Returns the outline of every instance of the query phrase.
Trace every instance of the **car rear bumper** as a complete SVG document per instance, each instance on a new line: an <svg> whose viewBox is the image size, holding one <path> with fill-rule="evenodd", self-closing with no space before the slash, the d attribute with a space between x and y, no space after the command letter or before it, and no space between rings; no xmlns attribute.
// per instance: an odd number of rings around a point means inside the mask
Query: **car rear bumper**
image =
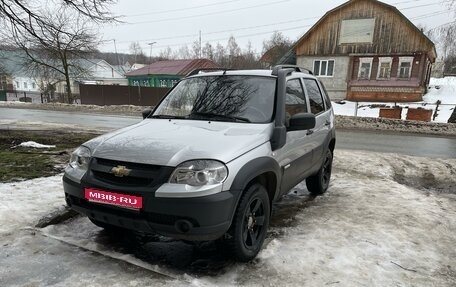
<svg viewBox="0 0 456 287"><path fill-rule="evenodd" d="M155 197L155 190L145 191L138 190L134 195L143 197L143 207L139 210L130 209L99 203L90 202L84 198L84 189L92 187L79 184L64 176L63 181L66 202L72 209L97 221L133 230L151 233L157 233L175 238L189 240L211 240L219 238L229 229L240 192L226 191L211 195L192 198L165 198ZM125 194L125 191L108 190Z"/></svg>

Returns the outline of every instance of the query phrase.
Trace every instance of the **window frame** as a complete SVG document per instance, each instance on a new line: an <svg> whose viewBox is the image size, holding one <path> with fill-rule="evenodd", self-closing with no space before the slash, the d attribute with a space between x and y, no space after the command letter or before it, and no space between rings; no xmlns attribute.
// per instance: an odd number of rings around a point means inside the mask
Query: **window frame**
<svg viewBox="0 0 456 287"><path fill-rule="evenodd" d="M393 58L391 57L379 57L377 75L377 80L388 80L391 78L392 66ZM388 77L380 77L381 73L381 65L384 63L388 63L389 65L389 72L387 76Z"/></svg>
<svg viewBox="0 0 456 287"><path fill-rule="evenodd" d="M318 116L326 112L329 109L327 109L323 93L319 83L318 79L308 78L303 77L301 79L305 92L304 90L307 99L308 101L308 112L315 115L316 116ZM322 99L323 109L322 111L316 114L313 113L310 101L310 94L307 88L307 86L305 82L307 80L315 81L317 87L321 98Z"/></svg>
<svg viewBox="0 0 456 287"><path fill-rule="evenodd" d="M359 58L359 62L358 75L357 79L360 80L370 80L372 75L372 71L373 57L366 57L362 58ZM361 78L361 69L363 64L367 64L366 63L370 65L369 70L368 77L366 78Z"/></svg>
<svg viewBox="0 0 456 287"><path fill-rule="evenodd" d="M316 77L329 78L333 78L335 73L335 59L331 59L321 60L317 59L313 61L313 68L312 70L314 74ZM328 75L328 72L329 62L333 62L333 64L332 75ZM322 62L326 62L326 64L325 75L321 75L322 67ZM319 69L318 74L319 75L315 74L315 63L318 62L319 62Z"/></svg>
<svg viewBox="0 0 456 287"><path fill-rule="evenodd" d="M305 87L305 85L302 78L300 77L296 77L294 78L290 78L286 80L286 82L285 86L287 87L289 82L294 81L295 81L299 82L304 98L306 108L306 112L304 113L310 113L310 103L308 97L307 91ZM287 106L286 99L285 97L285 99L285 110ZM287 92L285 95L286 96ZM292 116L291 114L290 116Z"/></svg>
<svg viewBox="0 0 456 287"><path fill-rule="evenodd" d="M412 69L413 69L414 57L412 56L407 56L405 57L399 57L398 67L397 74L397 78L400 79L405 79L403 80L411 79ZM401 77L401 67L402 63L410 63L410 65L408 73L408 77Z"/></svg>

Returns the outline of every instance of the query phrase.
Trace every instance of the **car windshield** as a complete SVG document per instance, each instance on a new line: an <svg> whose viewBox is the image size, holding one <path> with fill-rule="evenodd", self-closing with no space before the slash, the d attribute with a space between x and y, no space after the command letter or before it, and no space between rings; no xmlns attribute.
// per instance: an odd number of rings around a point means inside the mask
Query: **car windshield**
<svg viewBox="0 0 456 287"><path fill-rule="evenodd" d="M185 79L178 84L159 105L152 116L154 118L170 118L203 120L222 121L230 121L260 123L271 122L274 108L275 82L275 78L270 77L248 76L225 76L205 76Z"/></svg>

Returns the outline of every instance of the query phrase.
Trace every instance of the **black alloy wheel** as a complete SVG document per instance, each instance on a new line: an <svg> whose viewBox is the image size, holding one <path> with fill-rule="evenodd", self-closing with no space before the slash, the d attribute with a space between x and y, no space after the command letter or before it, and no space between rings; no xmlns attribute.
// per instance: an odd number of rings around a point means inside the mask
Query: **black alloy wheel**
<svg viewBox="0 0 456 287"><path fill-rule="evenodd" d="M328 149L325 158L321 167L315 175L311 176L306 179L306 185L309 191L313 195L320 195L324 193L328 189L330 181L332 170L333 155L331 150Z"/></svg>
<svg viewBox="0 0 456 287"><path fill-rule="evenodd" d="M255 257L261 249L263 243L268 229L270 214L270 204L268 195L266 190L261 184L252 184L241 197L229 234L230 233L231 237L228 243L232 250L235 259L245 262L249 261Z"/></svg>

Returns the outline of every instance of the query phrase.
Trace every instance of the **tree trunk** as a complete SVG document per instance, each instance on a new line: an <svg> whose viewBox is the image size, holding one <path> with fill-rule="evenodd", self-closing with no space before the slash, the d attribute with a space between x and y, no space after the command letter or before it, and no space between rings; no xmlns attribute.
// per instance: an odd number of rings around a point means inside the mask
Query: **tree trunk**
<svg viewBox="0 0 456 287"><path fill-rule="evenodd" d="M72 96L70 82L69 68L67 60L66 55L65 53L62 53L62 62L65 74L65 80L67 88L65 92L67 96L68 102L70 105Z"/></svg>
<svg viewBox="0 0 456 287"><path fill-rule="evenodd" d="M456 123L456 107L455 107L452 114L449 119L448 122L449 123Z"/></svg>

